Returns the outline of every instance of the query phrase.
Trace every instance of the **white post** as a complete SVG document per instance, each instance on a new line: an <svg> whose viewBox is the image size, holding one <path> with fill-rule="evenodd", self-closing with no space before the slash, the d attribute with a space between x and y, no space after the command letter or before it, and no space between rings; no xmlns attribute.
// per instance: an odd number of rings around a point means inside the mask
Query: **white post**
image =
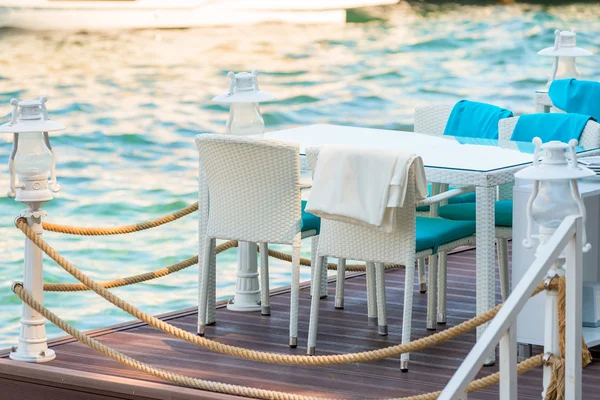
<svg viewBox="0 0 600 400"><path fill-rule="evenodd" d="M34 362L47 362L55 359L55 351L48 349L45 326L45 318L27 305L23 304L22 309L21 326L18 346L10 354L10 358L17 361ZM31 240L25 239L24 274L23 286L26 291L30 292L34 299L43 304L43 268L42 251ZM44 202L32 202L27 204L28 208L22 215L27 218L28 225L39 235L43 233L41 217L46 213L38 209Z"/></svg>
<svg viewBox="0 0 600 400"><path fill-rule="evenodd" d="M516 321L512 326L510 326L500 340L500 344L499 348L500 352L500 400L513 400L517 399L517 371L516 367L517 363Z"/></svg>
<svg viewBox="0 0 600 400"><path fill-rule="evenodd" d="M544 344L544 353L552 354L557 356L561 356L560 352L558 314L558 290L546 290L545 293L546 297L545 310ZM552 368L551 366L543 366L543 387L542 398L545 398L547 389L550 383ZM560 264L555 262L547 275L548 280L559 273Z"/></svg>
<svg viewBox="0 0 600 400"><path fill-rule="evenodd" d="M567 246L566 271L566 312L565 375L565 400L580 400L582 397L582 283L582 263L583 235L584 230L583 225L583 220L580 216L577 221L576 229L576 233Z"/></svg>
<svg viewBox="0 0 600 400"><path fill-rule="evenodd" d="M260 302L260 288L258 276L257 253L257 244L252 242L239 242L238 247L238 264L237 281L235 294L233 299L227 306L228 309L234 311L260 311L261 307Z"/></svg>

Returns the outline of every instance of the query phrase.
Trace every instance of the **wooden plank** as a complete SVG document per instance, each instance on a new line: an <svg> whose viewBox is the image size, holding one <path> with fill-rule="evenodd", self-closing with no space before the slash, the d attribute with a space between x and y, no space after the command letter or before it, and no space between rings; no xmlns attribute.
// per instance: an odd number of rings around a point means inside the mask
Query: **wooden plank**
<svg viewBox="0 0 600 400"><path fill-rule="evenodd" d="M0 358L0 384L3 400L61 400L70 399L85 400L116 399L139 400L196 400L209 398L216 400L234 400L235 396L208 393L197 390L113 376L55 367L47 364L35 364L16 362Z"/></svg>

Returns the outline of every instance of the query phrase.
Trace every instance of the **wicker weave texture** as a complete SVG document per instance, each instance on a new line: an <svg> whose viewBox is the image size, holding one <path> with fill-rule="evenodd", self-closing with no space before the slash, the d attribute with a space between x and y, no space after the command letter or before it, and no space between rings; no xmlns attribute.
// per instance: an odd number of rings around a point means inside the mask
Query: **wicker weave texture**
<svg viewBox="0 0 600 400"><path fill-rule="evenodd" d="M443 135L446 125L454 105L455 104L444 104L442 105L437 105L421 107L416 108L415 111L414 132L439 135Z"/></svg>
<svg viewBox="0 0 600 400"><path fill-rule="evenodd" d="M251 242L284 243L291 244L301 228L301 201L300 186L299 149L297 145L268 140L220 135L206 134L196 136L196 142L210 190L210 212L208 216L207 235L222 239L241 240Z"/></svg>

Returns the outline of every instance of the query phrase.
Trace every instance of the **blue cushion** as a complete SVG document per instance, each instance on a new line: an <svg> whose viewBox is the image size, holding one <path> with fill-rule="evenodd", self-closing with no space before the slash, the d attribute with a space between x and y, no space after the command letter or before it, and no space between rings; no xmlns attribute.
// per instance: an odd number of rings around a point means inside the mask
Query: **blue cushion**
<svg viewBox="0 0 600 400"><path fill-rule="evenodd" d="M509 110L498 107L490 104L462 100L456 103L450 115L445 128L444 135L489 139L498 139L498 120L505 118L512 117L513 113Z"/></svg>
<svg viewBox="0 0 600 400"><path fill-rule="evenodd" d="M438 216L452 220L475 221L476 215L476 207L475 203L464 203L460 204L451 204L438 208ZM495 203L495 225L498 226L512 227L512 200L502 200Z"/></svg>
<svg viewBox="0 0 600 400"><path fill-rule="evenodd" d="M302 216L302 227L301 231L303 232L311 230L315 230L318 235L320 231L320 218L312 214L305 211L307 201L302 200L301 204Z"/></svg>
<svg viewBox="0 0 600 400"><path fill-rule="evenodd" d="M448 200L448 204L470 203L474 203L475 201L475 193L471 192L467 193L453 197L449 199ZM420 206L416 208L418 212L426 212L430 210L430 206Z"/></svg>
<svg viewBox="0 0 600 400"><path fill-rule="evenodd" d="M416 217L416 250L417 252L429 249L433 249L434 254L437 252L438 246L466 237L473 235L475 232L475 221L462 221L438 218Z"/></svg>
<svg viewBox="0 0 600 400"><path fill-rule="evenodd" d="M600 82L572 79L554 80L549 89L549 96L554 106L569 113L577 113L591 116L597 120L600 120Z"/></svg>
<svg viewBox="0 0 600 400"><path fill-rule="evenodd" d="M588 121L593 119L589 115L558 113L542 113L538 114L526 114L521 116L518 120L510 140L524 142L530 142L536 137L540 137L544 143L555 140L567 143L572 139L579 139Z"/></svg>

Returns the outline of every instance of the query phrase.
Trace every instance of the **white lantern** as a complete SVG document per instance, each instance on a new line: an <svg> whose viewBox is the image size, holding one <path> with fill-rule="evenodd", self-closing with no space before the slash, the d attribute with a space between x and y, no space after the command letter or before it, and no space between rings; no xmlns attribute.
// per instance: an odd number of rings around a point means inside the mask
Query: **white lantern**
<svg viewBox="0 0 600 400"><path fill-rule="evenodd" d="M576 46L576 30L566 31L555 30L555 41L554 46L546 48L538 52L539 55L546 56L551 56L555 58L552 73L547 84L550 85L554 80L570 78L579 78L581 75L576 66L576 57L590 56L594 54Z"/></svg>
<svg viewBox="0 0 600 400"><path fill-rule="evenodd" d="M214 98L212 102L230 104L230 111L228 120L226 126L226 134L239 135L260 135L264 133L264 121L260 112L259 103L276 99L274 95L259 89L257 78L258 72L253 69L251 73L243 72L236 74L230 71L227 75L230 79L229 91Z"/></svg>
<svg viewBox="0 0 600 400"><path fill-rule="evenodd" d="M573 139L568 144L557 141L552 141L542 145L541 139L536 137L533 142L536 146L533 165L516 173L514 178L528 180L533 180L533 191L528 203L527 213L528 221L527 237L524 241L525 247L531 247L532 229L534 221L540 228L540 245L544 244L558 227L565 217L572 215L581 215L585 221L585 208L578 189L577 179L595 176L596 174L591 170L578 164L575 148L577 140ZM586 244L584 251L589 250L590 245ZM543 149L543 156L539 153Z"/></svg>
<svg viewBox="0 0 600 400"><path fill-rule="evenodd" d="M23 101L12 99L10 103L13 107L11 121L0 126L0 133L13 133L13 148L9 159L10 185L8 196L26 204L27 208L20 216L26 219L29 227L39 236L43 233L42 219L45 215L45 211L39 209L44 203L53 199L53 192L59 191L59 186L56 182L55 163L54 153L50 144L48 132L64 129L62 124L52 121L48 117L45 96L37 100ZM55 358L55 352L47 346L44 316L23 303L20 323L21 327L18 346L14 347L9 356L13 360L38 363L50 361ZM31 294L35 300L43 304L43 255L41 249L26 238L25 245L23 288ZM15 183L18 174L19 184Z"/></svg>
<svg viewBox="0 0 600 400"><path fill-rule="evenodd" d="M13 107L11 121L0 127L0 133L13 133L13 148L9 160L10 186L7 195L11 197L16 197L16 201L50 201L53 197L48 187L48 183L52 192L57 192L60 188L56 181L54 153L50 144L48 132L65 129L62 124L49 120L45 104L47 100L44 96L37 100L19 101L13 98L10 103ZM15 184L17 174L19 178L19 184Z"/></svg>

